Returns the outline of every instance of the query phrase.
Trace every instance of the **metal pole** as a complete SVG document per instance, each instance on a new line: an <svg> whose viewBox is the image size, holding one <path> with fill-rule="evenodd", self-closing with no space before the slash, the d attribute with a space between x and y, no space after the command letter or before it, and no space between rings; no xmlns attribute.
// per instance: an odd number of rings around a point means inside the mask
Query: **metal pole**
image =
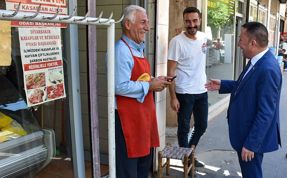
<svg viewBox="0 0 287 178"><path fill-rule="evenodd" d="M107 62L108 70L107 68L108 86L108 134L109 154L109 177L112 178L116 178L116 174L115 151L115 99L114 78L114 64L115 56L114 52L115 34L115 24L113 23L108 27L107 34L107 56L108 54Z"/></svg>
<svg viewBox="0 0 287 178"><path fill-rule="evenodd" d="M67 67L71 70L70 82L69 82L71 86L69 90L70 92L70 102L71 130L72 148L72 152L73 158L72 156L74 172L76 178L85 178L85 171L84 152L82 126L81 106L80 85L80 73L79 69L78 36L78 25L71 25L68 29L70 38L70 66ZM77 1L71 0L69 3L69 10L73 9L77 5Z"/></svg>
<svg viewBox="0 0 287 178"><path fill-rule="evenodd" d="M91 136L92 158L92 172L93 178L99 178L101 175L100 169L100 165L99 136L99 125L98 108L97 95L98 95L97 88L97 57L97 43L96 34L97 30L95 25L89 25L88 28L88 50L89 60L88 64L89 72L89 100L90 106L89 104L90 128ZM96 17L96 0L88 0L88 12L90 12L90 16Z"/></svg>

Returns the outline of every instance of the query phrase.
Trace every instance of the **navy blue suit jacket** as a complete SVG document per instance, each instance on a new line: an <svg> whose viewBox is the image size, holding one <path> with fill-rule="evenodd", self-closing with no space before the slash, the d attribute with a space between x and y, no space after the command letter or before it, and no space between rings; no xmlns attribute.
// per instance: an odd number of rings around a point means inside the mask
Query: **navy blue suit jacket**
<svg viewBox="0 0 287 178"><path fill-rule="evenodd" d="M233 148L237 151L241 151L243 146L244 147L256 153L262 153L277 150L279 143L281 146L279 116L279 104L282 81L282 77L279 65L273 54L268 50L261 59L259 59L243 79L241 82L228 80L222 80L219 93L231 93L230 101L227 116L228 120L230 141Z"/></svg>

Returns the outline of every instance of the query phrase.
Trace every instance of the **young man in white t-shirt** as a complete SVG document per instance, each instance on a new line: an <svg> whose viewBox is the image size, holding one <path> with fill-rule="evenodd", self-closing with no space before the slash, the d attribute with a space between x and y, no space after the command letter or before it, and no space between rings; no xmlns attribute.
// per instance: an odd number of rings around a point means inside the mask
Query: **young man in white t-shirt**
<svg viewBox="0 0 287 178"><path fill-rule="evenodd" d="M177 76L174 82L169 86L170 98L171 96L170 104L173 110L177 112L178 120L178 128L177 132L178 138L178 143L180 147L195 148L198 143L200 138L204 133L207 127L208 107L208 98L207 91L205 87L206 79L206 74L205 70L206 64L207 37L204 33L199 31L201 21L200 12L196 7L188 7L183 11L183 16L185 31L174 37L170 42L168 54L168 76ZM190 129L190 122L192 113L194 117L194 127L191 139L189 140L188 136ZM199 167L204 165L197 161L195 165Z"/></svg>

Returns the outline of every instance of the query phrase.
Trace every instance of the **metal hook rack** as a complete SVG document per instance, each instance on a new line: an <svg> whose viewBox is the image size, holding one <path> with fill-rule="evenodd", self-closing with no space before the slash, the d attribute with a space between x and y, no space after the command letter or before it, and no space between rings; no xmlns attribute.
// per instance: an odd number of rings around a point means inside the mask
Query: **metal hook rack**
<svg viewBox="0 0 287 178"><path fill-rule="evenodd" d="M15 17L13 16L17 15L18 12L20 8L21 2L19 2L17 7L15 11L11 14L2 14L3 17Z"/></svg>
<svg viewBox="0 0 287 178"><path fill-rule="evenodd" d="M95 22L93 23L100 21L103 15L103 11L101 11L97 19L95 20L87 20L87 22Z"/></svg>
<svg viewBox="0 0 287 178"><path fill-rule="evenodd" d="M59 7L58 7L55 14L53 16L49 17L47 17L43 16L43 19L53 20L54 19L59 15Z"/></svg>
<svg viewBox="0 0 287 178"><path fill-rule="evenodd" d="M97 17L91 17L89 16L89 12L87 12L85 16L76 16L77 7L74 8L72 13L69 15L60 15L59 12L59 6L57 9L55 13L53 14L40 13L41 9L41 4L38 6L36 12L23 12L19 11L21 3L19 3L15 11L7 10L0 10L0 20L7 20L14 21L12 20L23 21L29 21L46 22L63 23L72 24L93 25L109 25L119 23L123 20L123 16L119 19L115 21L113 18L113 11L108 18L103 18L103 12L100 12L99 16Z"/></svg>
<svg viewBox="0 0 287 178"><path fill-rule="evenodd" d="M75 17L74 20L75 21L82 21L86 20L89 16L88 17L89 13L88 11L85 16L81 18L76 19Z"/></svg>
<svg viewBox="0 0 287 178"><path fill-rule="evenodd" d="M73 12L68 16L64 17L60 17L59 20L68 20L72 18L74 15L75 17L75 15L77 11L77 7L74 7Z"/></svg>
<svg viewBox="0 0 287 178"><path fill-rule="evenodd" d="M112 12L107 20L99 21L99 23L105 23L109 22L112 18L113 16L113 12Z"/></svg>
<svg viewBox="0 0 287 178"><path fill-rule="evenodd" d="M36 17L36 15L37 17L39 13L41 8L41 4L37 7L37 11L32 15L24 15L23 18L25 19L29 18L32 19ZM17 14L16 13L16 15L17 15Z"/></svg>

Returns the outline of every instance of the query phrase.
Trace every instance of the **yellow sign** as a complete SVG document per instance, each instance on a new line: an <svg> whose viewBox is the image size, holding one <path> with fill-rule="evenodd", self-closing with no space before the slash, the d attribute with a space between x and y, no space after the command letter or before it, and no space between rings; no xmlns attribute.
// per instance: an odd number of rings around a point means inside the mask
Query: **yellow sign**
<svg viewBox="0 0 287 178"><path fill-rule="evenodd" d="M0 56L0 67L3 66L10 66L11 64L11 22L9 21L0 21Z"/></svg>

